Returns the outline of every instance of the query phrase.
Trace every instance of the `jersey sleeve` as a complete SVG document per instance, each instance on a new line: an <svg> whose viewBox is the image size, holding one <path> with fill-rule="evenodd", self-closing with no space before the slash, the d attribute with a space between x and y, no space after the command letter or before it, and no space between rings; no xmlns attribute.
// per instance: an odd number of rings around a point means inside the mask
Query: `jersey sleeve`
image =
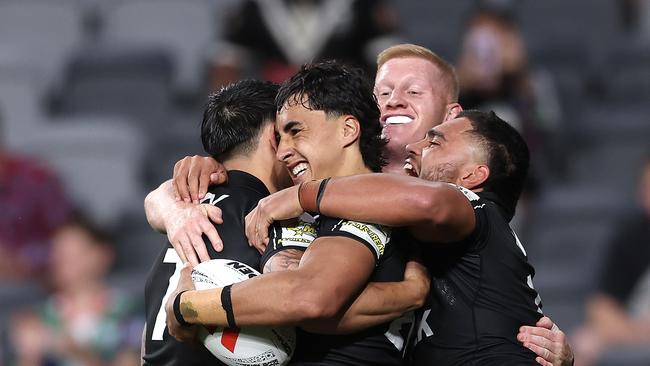
<svg viewBox="0 0 650 366"><path fill-rule="evenodd" d="M269 229L269 244L262 256L261 261L260 268L264 268L267 261L276 254L284 250L291 249L295 249L303 251L313 242L317 235L317 227L314 219L309 216L302 216L299 220L292 224L286 225L281 225L275 222Z"/></svg>
<svg viewBox="0 0 650 366"><path fill-rule="evenodd" d="M469 200L471 205L472 205L475 216L475 226L474 230L467 240L463 240L467 245L467 249L473 251L478 251L484 248L486 242L485 238L488 236L489 228L489 220L487 216L486 207L487 202L474 192L464 187L453 184L449 184L457 189Z"/></svg>
<svg viewBox="0 0 650 366"><path fill-rule="evenodd" d="M318 237L335 236L340 236L350 238L355 240L366 246L372 253L377 261L384 255L391 236L391 229L385 226L343 219L330 218L321 216Z"/></svg>

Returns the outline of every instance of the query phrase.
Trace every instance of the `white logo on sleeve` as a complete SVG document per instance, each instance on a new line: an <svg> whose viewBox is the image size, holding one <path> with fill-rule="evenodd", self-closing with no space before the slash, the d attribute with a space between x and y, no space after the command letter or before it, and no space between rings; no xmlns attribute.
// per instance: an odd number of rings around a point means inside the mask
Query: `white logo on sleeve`
<svg viewBox="0 0 650 366"><path fill-rule="evenodd" d="M477 194L470 190L464 187L449 183L451 185L456 188L468 198L468 200L472 201L476 201L480 199L480 198Z"/></svg>

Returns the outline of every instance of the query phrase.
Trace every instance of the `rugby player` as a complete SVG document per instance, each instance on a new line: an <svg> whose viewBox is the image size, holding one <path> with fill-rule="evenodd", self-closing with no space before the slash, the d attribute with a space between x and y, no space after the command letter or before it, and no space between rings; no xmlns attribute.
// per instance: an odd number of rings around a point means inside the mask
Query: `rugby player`
<svg viewBox="0 0 650 366"><path fill-rule="evenodd" d="M205 151L224 164L230 178L228 184L211 187L203 201L204 205L192 206L190 210L210 210L215 223L226 221L228 225L219 225L219 235L229 243L218 252L212 246L204 249L211 258L227 258L237 260L259 269L260 256L257 251L249 246L243 233L244 227L243 217L252 210L260 199L277 190L286 187L290 180L282 164L273 157L277 147L274 134L275 102L278 86L272 83L247 80L229 85L210 97L204 113L201 129L201 137ZM164 306L168 297L175 288L184 261L168 243L162 250L152 267L145 288L146 323L143 346L143 365L202 365L220 363L206 348L176 341L166 330ZM154 214L158 211L150 207L163 204L166 197L159 192L169 192L172 188L170 181L163 183L160 189L149 194L145 200L149 220L152 226L161 230L170 224L163 221L166 217ZM212 243L218 243L220 239L211 236ZM221 214L215 218L215 210Z"/></svg>

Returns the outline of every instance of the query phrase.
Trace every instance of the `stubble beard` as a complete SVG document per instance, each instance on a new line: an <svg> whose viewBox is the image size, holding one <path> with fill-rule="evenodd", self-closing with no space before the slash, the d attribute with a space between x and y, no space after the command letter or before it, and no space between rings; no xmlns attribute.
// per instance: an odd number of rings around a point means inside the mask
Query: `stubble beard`
<svg viewBox="0 0 650 366"><path fill-rule="evenodd" d="M450 183L455 183L458 170L457 166L452 163L442 163L437 165L429 171L424 172L420 177L424 179L430 181Z"/></svg>

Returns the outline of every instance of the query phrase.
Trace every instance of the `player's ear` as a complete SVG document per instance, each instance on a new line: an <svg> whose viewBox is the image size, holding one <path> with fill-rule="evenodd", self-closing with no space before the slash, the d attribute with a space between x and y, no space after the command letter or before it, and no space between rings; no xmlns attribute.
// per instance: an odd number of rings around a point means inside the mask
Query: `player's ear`
<svg viewBox="0 0 650 366"><path fill-rule="evenodd" d="M270 144L274 151L277 151L279 142L279 136L276 132L276 130L275 123L267 123L267 124L264 128L263 126L262 139L268 140Z"/></svg>
<svg viewBox="0 0 650 366"><path fill-rule="evenodd" d="M487 180L489 176L490 172L489 167L483 164L479 164L474 166L466 171L460 179L461 179L460 185L469 189L473 189L482 186Z"/></svg>
<svg viewBox="0 0 650 366"><path fill-rule="evenodd" d="M456 117L459 113L463 111L462 106L458 103L451 103L446 105L446 112L444 117L443 122L446 121L456 118Z"/></svg>
<svg viewBox="0 0 650 366"><path fill-rule="evenodd" d="M349 115L343 117L344 119L343 130L342 130L344 146L348 146L357 141L360 135L361 131L360 124L356 117Z"/></svg>

